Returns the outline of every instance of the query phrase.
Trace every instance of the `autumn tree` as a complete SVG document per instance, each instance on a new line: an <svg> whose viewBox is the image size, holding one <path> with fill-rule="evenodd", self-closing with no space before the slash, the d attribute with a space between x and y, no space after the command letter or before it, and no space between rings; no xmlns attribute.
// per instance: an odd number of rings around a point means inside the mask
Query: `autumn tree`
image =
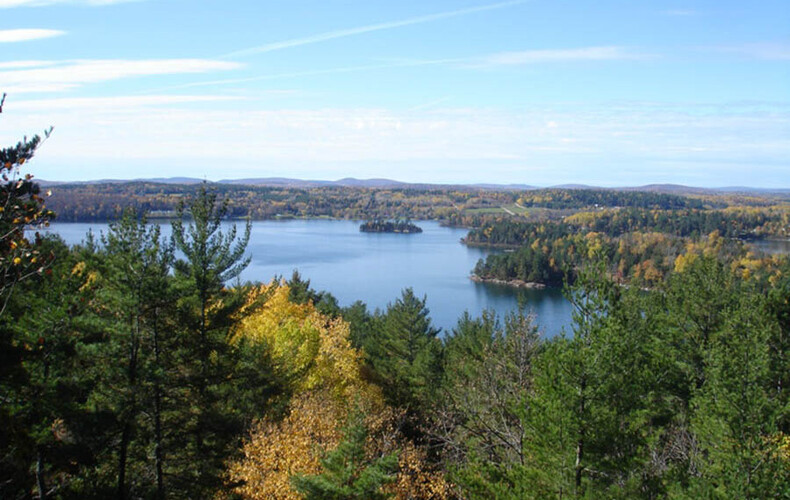
<svg viewBox="0 0 790 500"><path fill-rule="evenodd" d="M33 181L33 175L29 173L22 174L22 168L34 155L42 140L41 136L35 135L29 139L25 137L14 146L0 149L0 176L3 180L0 184L0 314L4 311L14 285L20 281L42 271L50 256L42 255L39 248L40 238L37 232L33 242L27 238L25 232L30 226L45 225L55 215L46 209L39 185ZM2 114L6 93L0 99L0 112ZM51 128L44 133L44 139L49 137Z"/></svg>
<svg viewBox="0 0 790 500"><path fill-rule="evenodd" d="M369 437L365 445L365 460L355 463L351 475L356 478L366 466L400 449L395 481L384 489L397 498L445 498L449 488L442 475L429 466L424 453L414 447L400 432L402 414L386 407L380 389L364 379L362 354L351 345L349 325L340 318L331 318L320 313L312 303L297 304L291 301L292 292L288 285L274 283L259 289L257 295L265 300L259 305L255 293L250 294L248 309L234 331L232 343L246 340L265 348L278 376L288 381L288 392L294 394L287 405L285 416L273 410L252 426L250 436L243 446L243 458L231 463L229 474L235 492L249 499L301 499L290 480L293 475L319 475L326 471L321 462L322 457L336 448L343 440L343 428L350 410L357 406L366 414L365 427Z"/></svg>
<svg viewBox="0 0 790 500"><path fill-rule="evenodd" d="M357 410L350 413L343 431L344 438L333 450L329 451L320 460L322 469L320 473L312 475L297 474L290 479L295 490L307 500L330 500L334 499L383 500L391 496L381 490L383 486L396 480L395 472L399 469L397 452L373 458L367 456L366 445L368 433L363 414Z"/></svg>

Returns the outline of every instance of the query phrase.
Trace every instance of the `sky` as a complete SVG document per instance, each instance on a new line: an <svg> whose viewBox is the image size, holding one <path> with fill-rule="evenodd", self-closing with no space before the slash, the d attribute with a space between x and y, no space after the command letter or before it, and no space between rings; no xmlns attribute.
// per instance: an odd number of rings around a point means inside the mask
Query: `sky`
<svg viewBox="0 0 790 500"><path fill-rule="evenodd" d="M36 178L62 181L186 176L210 180L273 177L332 180L349 177L436 183L514 183L541 186L574 183L615 186L673 183L707 187L738 186L790 188L790 3L786 0L635 1L585 0L374 0L0 0L0 91L8 94L0 120L0 145L7 146L53 126L54 131L28 166Z"/></svg>

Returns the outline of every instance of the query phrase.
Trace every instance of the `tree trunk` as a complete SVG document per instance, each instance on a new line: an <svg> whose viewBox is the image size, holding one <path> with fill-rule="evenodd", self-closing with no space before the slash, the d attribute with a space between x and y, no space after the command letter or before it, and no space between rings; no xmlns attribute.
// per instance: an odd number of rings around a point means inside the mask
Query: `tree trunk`
<svg viewBox="0 0 790 500"><path fill-rule="evenodd" d="M126 470L129 446L131 438L133 420L135 415L136 397L136 389L138 350L140 323L140 314L139 309L134 320L134 324L130 341L128 376L129 388L131 391L131 397L126 410L129 412L125 418L120 445L117 492L117 498L122 500L126 498Z"/></svg>
<svg viewBox="0 0 790 500"><path fill-rule="evenodd" d="M36 471L36 476L38 492L38 500L45 500L47 495L46 490L44 478L44 473L43 469L44 467L43 452L40 446L37 450Z"/></svg>
<svg viewBox="0 0 790 500"><path fill-rule="evenodd" d="M155 446L154 450L155 460L155 468L157 488L156 499L163 500L165 497L165 492L163 476L163 459L161 408L161 390L159 377L160 361L157 316L154 319L153 337L154 357L156 374L154 381L154 436ZM158 310L154 313L158 316Z"/></svg>
<svg viewBox="0 0 790 500"><path fill-rule="evenodd" d="M126 467L129 439L130 441L131 425L128 421L124 425L121 441L119 455L118 483L117 486L117 498L121 500L126 499L126 487L125 483Z"/></svg>
<svg viewBox="0 0 790 500"><path fill-rule="evenodd" d="M576 447L575 474L575 485L577 498L583 496L582 483L582 479L583 467L582 463L584 456L585 434L585 424L584 420L585 406L585 401L586 379L582 378L579 390L579 394L580 398L579 403L579 417L580 423L579 434Z"/></svg>

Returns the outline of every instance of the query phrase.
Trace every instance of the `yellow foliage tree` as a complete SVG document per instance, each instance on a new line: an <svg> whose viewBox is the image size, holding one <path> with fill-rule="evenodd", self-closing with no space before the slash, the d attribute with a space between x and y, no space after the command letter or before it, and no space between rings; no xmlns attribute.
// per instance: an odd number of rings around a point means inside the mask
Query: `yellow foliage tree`
<svg viewBox="0 0 790 500"><path fill-rule="evenodd" d="M397 481L387 487L396 498L445 498L450 489L442 474L432 471L425 460L425 453L403 438L398 431L398 416L386 406L379 388L361 378L362 354L351 346L349 325L341 319L328 318L317 311L312 304L294 304L289 300L290 288L283 284L272 283L255 289L251 294L231 341L246 340L265 343L278 371L292 380L294 396L284 419L265 418L254 425L243 449L243 458L229 466L229 480L237 494L249 499L297 499L301 497L291 488L290 477L296 474L315 474L320 472L320 456L339 445L346 416L352 407L359 407L367 416L366 425L369 429L367 452L371 457L381 456L400 449Z"/></svg>
<svg viewBox="0 0 790 500"><path fill-rule="evenodd" d="M295 393L322 388L330 390L334 396L346 400L352 395L364 393L369 397L376 397L369 392L376 390L360 378L361 354L351 346L349 325L341 319L331 319L321 314L310 304L295 304L289 300L290 290L289 286L274 283L256 289L250 296L246 313L238 324L231 341L236 342L242 338L255 342L263 342L269 347L276 370L293 381ZM266 301L251 312L260 296L266 297Z"/></svg>
<svg viewBox="0 0 790 500"><path fill-rule="evenodd" d="M336 447L343 435L340 431L341 411L336 401L319 392L309 392L296 397L291 403L289 415L279 422L268 419L261 420L253 427L250 438L243 447L244 458L230 465L229 475L236 493L247 499L295 500L302 497L291 489L290 477L295 474L315 474L320 472L320 451Z"/></svg>

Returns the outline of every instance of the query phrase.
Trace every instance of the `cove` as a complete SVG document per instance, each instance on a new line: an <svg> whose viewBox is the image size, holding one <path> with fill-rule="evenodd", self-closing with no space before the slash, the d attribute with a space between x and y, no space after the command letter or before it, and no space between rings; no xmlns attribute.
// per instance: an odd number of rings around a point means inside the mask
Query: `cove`
<svg viewBox="0 0 790 500"><path fill-rule="evenodd" d="M241 276L242 280L267 282L277 276L289 278L294 270L298 270L304 279L309 279L313 288L330 292L337 298L341 306L347 306L358 300L365 302L370 310L384 308L399 297L404 288L411 287L419 297L426 295L432 321L445 332L451 331L465 310L475 317L487 309L494 311L501 317L521 306L535 314L543 336L552 337L565 330L569 335L572 308L559 289L515 289L506 286L471 282L469 273L479 259L485 256L490 250L463 246L459 240L468 233L465 229L443 227L433 221L416 222L424 231L418 234L364 233L359 231L359 221L302 219L281 221L254 221L247 252L253 260ZM58 233L69 245L81 242L90 228L97 235L108 230L108 223L52 223L48 231ZM163 236L170 236L170 224L161 223ZM223 230L227 231L231 223L223 223Z"/></svg>

